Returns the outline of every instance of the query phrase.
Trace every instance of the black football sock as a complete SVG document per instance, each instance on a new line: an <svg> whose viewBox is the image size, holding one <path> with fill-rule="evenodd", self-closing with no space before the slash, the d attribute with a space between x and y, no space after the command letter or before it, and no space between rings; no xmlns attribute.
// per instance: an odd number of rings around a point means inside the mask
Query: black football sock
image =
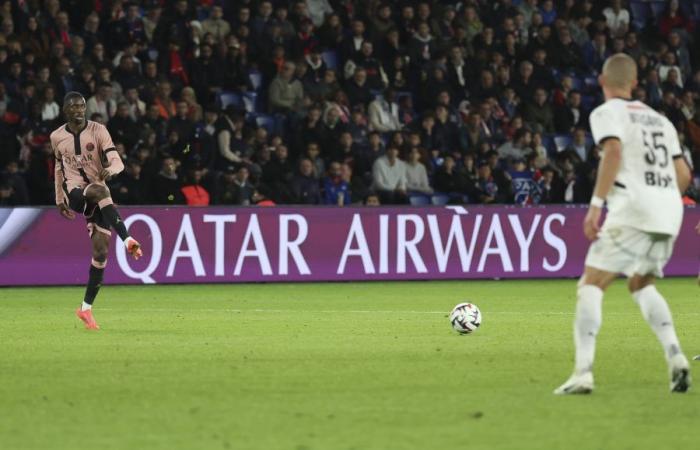
<svg viewBox="0 0 700 450"><path fill-rule="evenodd" d="M98 293L102 284L104 272L104 267L97 267L94 265L95 261L92 262L94 263L90 266L89 277L84 299L84 302L92 306L94 300Z"/></svg>
<svg viewBox="0 0 700 450"><path fill-rule="evenodd" d="M117 233L123 242L125 240L130 236L118 212L113 204L108 204L106 205L100 206L100 210L104 218L107 222Z"/></svg>

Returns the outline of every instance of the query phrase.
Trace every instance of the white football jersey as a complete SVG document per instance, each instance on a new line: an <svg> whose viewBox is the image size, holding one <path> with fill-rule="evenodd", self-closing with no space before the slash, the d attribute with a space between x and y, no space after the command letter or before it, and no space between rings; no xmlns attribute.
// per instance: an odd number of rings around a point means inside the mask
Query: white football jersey
<svg viewBox="0 0 700 450"><path fill-rule="evenodd" d="M624 225L646 232L677 235L681 226L683 213L682 199L677 185L674 159L682 157L682 152L676 130L669 120L642 102L617 98L607 101L592 112L590 118L591 130L596 143L600 144L608 138L618 138L622 145L622 157L621 166L613 187L607 197L608 214L604 226Z"/></svg>

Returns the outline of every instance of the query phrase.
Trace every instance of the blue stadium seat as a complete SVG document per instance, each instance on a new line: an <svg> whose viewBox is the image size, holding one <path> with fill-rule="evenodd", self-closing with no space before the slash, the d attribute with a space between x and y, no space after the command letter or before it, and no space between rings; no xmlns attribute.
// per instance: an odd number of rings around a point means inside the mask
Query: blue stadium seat
<svg viewBox="0 0 700 450"><path fill-rule="evenodd" d="M652 12L648 5L647 1L631 1L629 6L632 17L632 22L636 29L640 30L645 27L646 23L652 15Z"/></svg>
<svg viewBox="0 0 700 450"><path fill-rule="evenodd" d="M237 93L229 92L221 92L218 96L218 103L222 109L226 108L227 106L232 105L239 107L243 105L241 98Z"/></svg>
<svg viewBox="0 0 700 450"><path fill-rule="evenodd" d="M409 197L410 204L414 206L423 206L430 205L431 203L431 197L428 196L424 194L417 193L415 194L410 194Z"/></svg>
<svg viewBox="0 0 700 450"><path fill-rule="evenodd" d="M322 52L321 56L326 65L329 69L336 70L338 67L339 62L338 61L338 56L336 52L332 50Z"/></svg>
<svg viewBox="0 0 700 450"><path fill-rule="evenodd" d="M585 77L583 81L584 87L585 92L591 93L599 91L600 89L597 77L596 77L588 76L590 77Z"/></svg>
<svg viewBox="0 0 700 450"><path fill-rule="evenodd" d="M261 73L256 71L252 71L249 75L249 79L252 86L255 91L259 91L262 85L262 77Z"/></svg>
<svg viewBox="0 0 700 450"><path fill-rule="evenodd" d="M556 147L556 151L559 152L563 151L567 147L571 144L572 140L572 139L571 135L565 134L567 135L555 135L553 139Z"/></svg>
<svg viewBox="0 0 700 450"><path fill-rule="evenodd" d="M255 113L258 111L257 104L257 93L253 92L244 93L242 98L244 107L247 113Z"/></svg>
<svg viewBox="0 0 700 450"><path fill-rule="evenodd" d="M270 134L274 133L275 129L275 121L273 117L265 114L261 114L256 116L255 121L257 126L261 126L265 128Z"/></svg>
<svg viewBox="0 0 700 450"><path fill-rule="evenodd" d="M553 135L545 134L543 135L542 136L542 144L545 148L546 149L549 156L554 155L552 154L556 153L556 149L552 136Z"/></svg>
<svg viewBox="0 0 700 450"><path fill-rule="evenodd" d="M441 206L447 204L449 200L449 196L444 194L436 193L431 198L431 202L433 205L437 205Z"/></svg>

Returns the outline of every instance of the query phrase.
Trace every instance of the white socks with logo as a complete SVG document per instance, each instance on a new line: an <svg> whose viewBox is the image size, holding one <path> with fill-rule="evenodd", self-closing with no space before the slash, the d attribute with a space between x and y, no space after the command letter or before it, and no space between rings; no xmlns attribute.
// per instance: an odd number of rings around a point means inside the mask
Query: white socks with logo
<svg viewBox="0 0 700 450"><path fill-rule="evenodd" d="M592 370L595 352L596 337L600 328L602 321L602 307L603 291L595 285L583 285L578 288L577 297L576 314L574 324L574 340L576 349L575 364L575 369L576 373L584 373Z"/></svg>
<svg viewBox="0 0 700 450"><path fill-rule="evenodd" d="M673 324L671 312L665 299L658 291L654 285L648 285L632 294L635 301L640 307L643 317L648 323L660 342L664 350L667 360L676 354L681 352L680 345Z"/></svg>

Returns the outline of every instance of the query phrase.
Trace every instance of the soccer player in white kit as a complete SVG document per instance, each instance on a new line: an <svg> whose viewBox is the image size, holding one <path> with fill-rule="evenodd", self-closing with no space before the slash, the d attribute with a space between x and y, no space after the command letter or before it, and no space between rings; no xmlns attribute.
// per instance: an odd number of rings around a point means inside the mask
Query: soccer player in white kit
<svg viewBox="0 0 700 450"><path fill-rule="evenodd" d="M690 170L683 157L675 128L669 120L643 103L631 99L631 92L637 83L637 71L634 59L620 52L607 59L599 79L606 101L591 113L590 124L594 140L603 150L592 200L583 224L585 236L592 242L587 255L584 272L578 284L574 334L576 352L574 373L564 384L555 390L554 394L587 394L594 389L593 368L596 336L601 325L602 313L601 308L604 291L619 274L627 275L629 291L663 347L669 368L671 392L686 392L690 385L689 363L681 350L667 302L654 285L655 278L663 275L662 270L672 254L673 246L682 222L683 210L681 194L690 183ZM606 201L608 211L604 224L600 226L602 207Z"/></svg>

